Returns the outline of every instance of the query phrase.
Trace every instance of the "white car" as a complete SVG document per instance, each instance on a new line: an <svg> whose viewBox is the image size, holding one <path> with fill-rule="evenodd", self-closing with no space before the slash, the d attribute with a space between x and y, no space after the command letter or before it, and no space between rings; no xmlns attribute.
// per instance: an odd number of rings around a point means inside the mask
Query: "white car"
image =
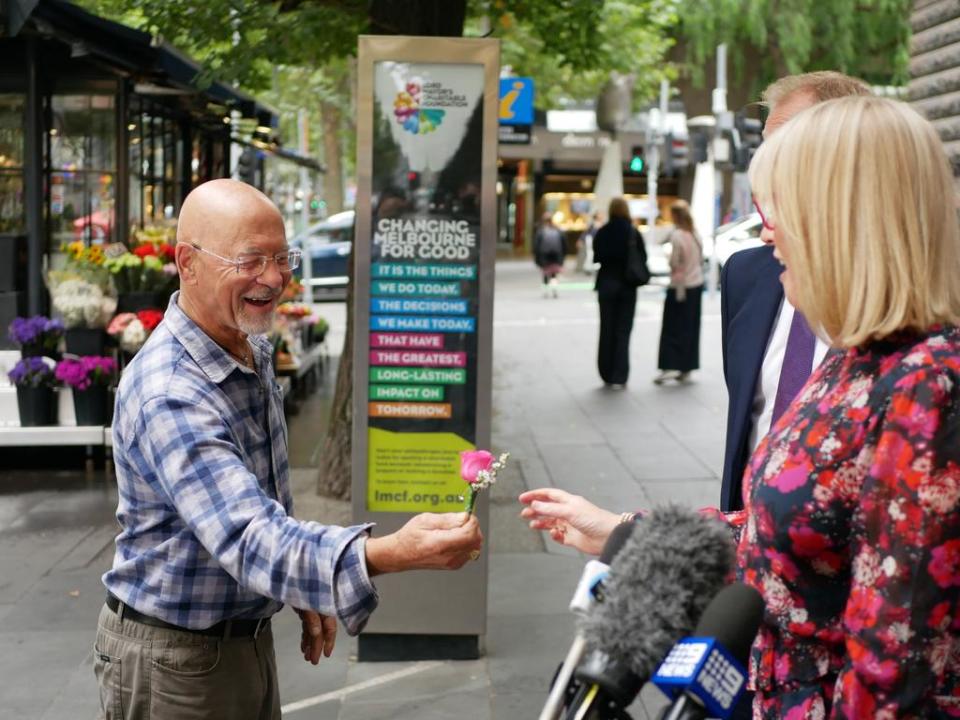
<svg viewBox="0 0 960 720"><path fill-rule="evenodd" d="M762 222L759 214L755 212L718 228L715 235L715 245L718 264L721 269L731 255L738 251L763 245L760 235L762 227Z"/></svg>

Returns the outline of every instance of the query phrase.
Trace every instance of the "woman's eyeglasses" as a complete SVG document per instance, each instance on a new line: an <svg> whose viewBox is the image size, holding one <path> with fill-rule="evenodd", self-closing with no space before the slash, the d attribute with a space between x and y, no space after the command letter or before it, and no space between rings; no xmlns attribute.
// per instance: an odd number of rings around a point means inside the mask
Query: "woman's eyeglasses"
<svg viewBox="0 0 960 720"><path fill-rule="evenodd" d="M767 216L762 210L755 196L752 198L753 205L756 211L760 216L763 227L770 231L774 231L775 229L772 219Z"/></svg>

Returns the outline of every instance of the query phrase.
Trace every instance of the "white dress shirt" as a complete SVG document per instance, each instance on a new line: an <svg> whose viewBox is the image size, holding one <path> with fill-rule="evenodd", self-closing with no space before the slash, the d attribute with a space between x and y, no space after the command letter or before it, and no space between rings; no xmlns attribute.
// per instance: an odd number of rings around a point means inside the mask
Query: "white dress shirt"
<svg viewBox="0 0 960 720"><path fill-rule="evenodd" d="M761 374L754 397L752 408L750 443L751 453L755 450L772 425L772 418L779 381L791 325L795 309L784 297L762 361ZM830 347L817 336L811 372L821 363Z"/></svg>

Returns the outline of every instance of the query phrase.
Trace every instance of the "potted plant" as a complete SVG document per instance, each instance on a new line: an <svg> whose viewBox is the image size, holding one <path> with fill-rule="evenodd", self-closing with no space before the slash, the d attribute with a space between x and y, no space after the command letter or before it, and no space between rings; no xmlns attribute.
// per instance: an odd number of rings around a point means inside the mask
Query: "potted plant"
<svg viewBox="0 0 960 720"><path fill-rule="evenodd" d="M110 407L108 401L108 389L116 374L117 364L113 358L105 356L85 356L76 359L66 358L57 364L55 371L55 378L72 389L77 425L103 426L109 422Z"/></svg>
<svg viewBox="0 0 960 720"><path fill-rule="evenodd" d="M62 321L38 315L30 317L17 317L10 324L8 330L9 339L21 348L21 357L47 356L55 357L60 339L65 331Z"/></svg>
<svg viewBox="0 0 960 720"><path fill-rule="evenodd" d="M158 326L163 319L163 312L157 309L146 309L135 313L131 312L121 313L114 317L107 329L107 334L113 338L125 354L128 361L138 352L154 329Z"/></svg>
<svg viewBox="0 0 960 720"><path fill-rule="evenodd" d="M132 251L113 254L105 259L104 266L109 272L118 293L118 311L123 312L135 312L145 309L165 306L172 292L177 288L179 279L174 261L174 247L166 242L156 242L149 240L136 245Z"/></svg>
<svg viewBox="0 0 960 720"><path fill-rule="evenodd" d="M96 284L70 272L50 273L49 281L53 307L62 317L65 328L65 346L66 352L77 355L102 355L104 343L104 328L116 309L117 301Z"/></svg>
<svg viewBox="0 0 960 720"><path fill-rule="evenodd" d="M312 336L313 342L318 344L323 342L329 329L329 323L323 316L316 316L312 326Z"/></svg>
<svg viewBox="0 0 960 720"><path fill-rule="evenodd" d="M53 359L41 356L27 356L18 361L8 373L8 378L16 387L18 407L21 426L40 426L55 425L57 421L57 407L54 390L55 377Z"/></svg>

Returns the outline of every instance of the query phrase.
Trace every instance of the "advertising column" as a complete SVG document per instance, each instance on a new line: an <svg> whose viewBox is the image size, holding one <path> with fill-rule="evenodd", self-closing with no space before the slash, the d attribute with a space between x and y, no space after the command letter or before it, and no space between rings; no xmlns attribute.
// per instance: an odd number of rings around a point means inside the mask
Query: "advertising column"
<svg viewBox="0 0 960 720"><path fill-rule="evenodd" d="M418 512L462 512L467 488L459 473L459 451L489 446L493 271L496 235L495 190L499 45L496 40L367 36L360 37L358 65L358 185L355 272L353 519L377 522L377 535L395 530ZM486 627L486 554L455 573L419 572L376 578L382 602L359 641L359 659L413 659L429 657L477 657ZM486 533L487 507L482 502L477 512Z"/></svg>

